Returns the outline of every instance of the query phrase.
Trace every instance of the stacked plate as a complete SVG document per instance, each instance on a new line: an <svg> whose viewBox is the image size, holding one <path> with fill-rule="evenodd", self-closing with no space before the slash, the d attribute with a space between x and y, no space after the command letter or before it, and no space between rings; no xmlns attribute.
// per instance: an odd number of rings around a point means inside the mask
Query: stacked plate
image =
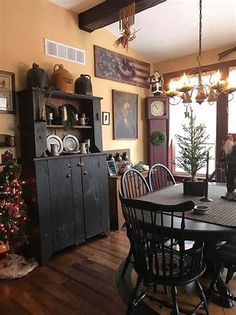
<svg viewBox="0 0 236 315"><path fill-rule="evenodd" d="M51 144L56 144L58 148L58 152L59 154L63 152L64 153L68 154L73 153L79 153L79 142L77 138L73 135L68 135L64 136L62 140L61 139L59 136L55 135L49 135L47 138L47 149L50 154L51 152Z"/></svg>
<svg viewBox="0 0 236 315"><path fill-rule="evenodd" d="M64 151L67 153L78 153L79 151L79 142L77 138L75 136L71 135L67 135L63 137L63 143Z"/></svg>
<svg viewBox="0 0 236 315"><path fill-rule="evenodd" d="M55 135L49 135L47 138L47 150L48 150L50 154L51 152L51 144L56 144L58 147L58 153L60 154L63 150L63 145L62 141L59 136Z"/></svg>

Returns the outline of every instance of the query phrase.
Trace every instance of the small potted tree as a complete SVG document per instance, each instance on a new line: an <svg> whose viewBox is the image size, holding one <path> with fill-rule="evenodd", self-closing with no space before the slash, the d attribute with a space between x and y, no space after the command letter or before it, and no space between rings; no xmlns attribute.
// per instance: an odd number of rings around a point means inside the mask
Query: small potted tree
<svg viewBox="0 0 236 315"><path fill-rule="evenodd" d="M191 111L188 124L181 125L183 126L184 135L177 135L175 136L179 144L180 150L180 156L176 160L176 165L181 168L186 172L191 175L191 178L184 180L184 195L197 196L203 196L205 191L205 181L199 181L197 178L197 173L201 168L205 166L206 162L207 153L208 149L206 149L204 144L205 144L210 135L206 135L206 126L203 124L196 125L196 118L193 114L192 109Z"/></svg>

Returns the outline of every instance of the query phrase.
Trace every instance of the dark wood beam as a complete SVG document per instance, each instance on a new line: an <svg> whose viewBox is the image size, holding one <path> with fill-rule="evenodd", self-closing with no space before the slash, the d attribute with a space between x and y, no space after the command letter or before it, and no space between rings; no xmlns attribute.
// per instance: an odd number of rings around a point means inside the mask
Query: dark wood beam
<svg viewBox="0 0 236 315"><path fill-rule="evenodd" d="M78 15L78 20L79 28L84 31L91 32L95 30L106 26L118 21L119 19L119 12L120 8L125 6L129 4L131 0L106 0L106 1L88 10L83 12ZM167 0L135 0L136 6L136 13L138 13L166 1Z"/></svg>

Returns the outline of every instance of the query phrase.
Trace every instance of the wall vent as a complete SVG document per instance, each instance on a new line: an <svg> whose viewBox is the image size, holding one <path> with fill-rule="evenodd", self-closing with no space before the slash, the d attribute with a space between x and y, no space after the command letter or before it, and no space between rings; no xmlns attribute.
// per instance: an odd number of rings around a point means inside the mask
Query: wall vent
<svg viewBox="0 0 236 315"><path fill-rule="evenodd" d="M74 62L81 64L85 64L85 51L77 48L65 45L64 44L53 41L46 39L45 40L45 54L51 56L55 57L69 61Z"/></svg>

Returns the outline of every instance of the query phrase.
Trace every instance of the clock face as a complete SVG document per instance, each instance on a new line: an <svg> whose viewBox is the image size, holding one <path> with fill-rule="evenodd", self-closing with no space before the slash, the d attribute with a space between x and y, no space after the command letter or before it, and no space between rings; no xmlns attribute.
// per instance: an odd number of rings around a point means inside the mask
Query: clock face
<svg viewBox="0 0 236 315"><path fill-rule="evenodd" d="M151 108L150 107L151 113L151 115L156 116L163 116L165 112L165 109L164 102L163 102L159 100L156 100L154 101L150 104Z"/></svg>

